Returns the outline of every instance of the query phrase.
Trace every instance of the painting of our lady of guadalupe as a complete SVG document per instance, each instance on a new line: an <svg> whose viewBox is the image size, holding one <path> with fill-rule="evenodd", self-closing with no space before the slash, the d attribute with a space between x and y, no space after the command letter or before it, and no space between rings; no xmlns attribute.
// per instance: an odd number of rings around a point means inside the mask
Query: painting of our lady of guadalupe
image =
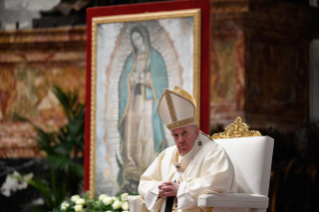
<svg viewBox="0 0 319 212"><path fill-rule="evenodd" d="M119 82L119 133L124 145L122 155L123 161L126 167L122 177L120 174L119 182L123 181L126 190L131 190L130 186L136 184L139 180L140 176L155 158L156 156L155 152L159 152L167 146L162 122L157 112L157 103L164 89L168 87L168 83L167 72L165 62L161 54L155 49L151 45L148 29L140 24L131 29L129 34L133 50L126 59L121 74Z"/></svg>
<svg viewBox="0 0 319 212"><path fill-rule="evenodd" d="M105 192L112 196L120 192L136 193L139 181L141 175L163 149L174 144L169 132L163 124L157 112L158 101L165 88L172 88L177 85L193 93L193 17L169 19L100 24L97 28L96 114L95 145L95 196Z"/></svg>

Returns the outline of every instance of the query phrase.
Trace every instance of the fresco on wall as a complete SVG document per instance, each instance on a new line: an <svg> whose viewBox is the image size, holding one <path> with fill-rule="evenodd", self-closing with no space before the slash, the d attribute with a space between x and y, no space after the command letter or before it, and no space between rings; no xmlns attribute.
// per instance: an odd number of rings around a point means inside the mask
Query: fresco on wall
<svg viewBox="0 0 319 212"><path fill-rule="evenodd" d="M35 141L31 138L37 135L30 124L19 122L13 120L13 114L18 114L31 120L36 124L46 130L55 130L60 126L64 125L66 122L63 110L51 89L52 85L55 84L67 91L78 91L80 101L84 103L85 95L85 62L64 66L20 65L3 68L0 72L0 96L1 100L0 111L0 157L4 158L31 157L36 157L40 155L34 151Z"/></svg>
<svg viewBox="0 0 319 212"><path fill-rule="evenodd" d="M255 103L247 106L247 110L250 112L256 112L261 114L265 113L275 115L287 116L303 118L308 116L309 96L308 98L309 90L309 63L308 61L309 53L307 48L302 48L297 45L277 45L271 44L267 45L256 41L251 43L251 54L252 58L249 70L249 75L247 75L247 100Z"/></svg>
<svg viewBox="0 0 319 212"><path fill-rule="evenodd" d="M210 71L211 75L210 86L211 96L210 94L211 121L214 122L229 124L243 110L245 101L244 97L245 79L244 68L245 62L245 53L244 55L245 48L243 30L233 23L228 23L217 28L212 31L211 54L211 63Z"/></svg>
<svg viewBox="0 0 319 212"><path fill-rule="evenodd" d="M41 156L36 149L34 140L31 138L36 136L35 131L30 124L24 123L13 119L13 114L15 113L27 118L45 130L54 130L67 123L62 108L59 104L57 99L51 90L51 86L55 84L67 91L74 91L78 90L80 101L84 103L85 93L85 59L86 27L67 27L63 28L42 29L11 31L1 31L0 34L0 140L0 158L32 158Z"/></svg>
<svg viewBox="0 0 319 212"><path fill-rule="evenodd" d="M285 39L281 36L270 34L260 34L254 29L247 29L246 34L247 39L244 39L244 28L239 24L235 22L226 22L228 23L216 26L212 32L211 55L211 97L210 101L211 111L211 123L227 125L237 116L241 116L252 126L259 128L265 128L268 124L273 123L280 124L283 128L294 129L299 126L301 120L308 117L309 105L309 60L309 48L306 40L301 39L297 41L289 38Z"/></svg>

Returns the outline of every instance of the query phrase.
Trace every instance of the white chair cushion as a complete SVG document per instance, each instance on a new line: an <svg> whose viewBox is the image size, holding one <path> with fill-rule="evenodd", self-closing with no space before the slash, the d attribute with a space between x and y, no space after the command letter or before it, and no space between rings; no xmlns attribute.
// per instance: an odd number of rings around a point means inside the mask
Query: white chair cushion
<svg viewBox="0 0 319 212"><path fill-rule="evenodd" d="M269 200L267 196L255 194L235 193L230 193L226 195L208 194L206 194L199 196L198 201L198 206L201 207L219 207L224 208L222 207L233 208L267 208L268 206L268 202Z"/></svg>
<svg viewBox="0 0 319 212"><path fill-rule="evenodd" d="M271 163L274 141L271 137L265 136L259 137L248 137L238 138L224 139L220 139L214 140L224 148L226 152L233 164L235 171L235 176L238 188L238 193L242 193L257 194L268 196L269 181L270 179Z"/></svg>

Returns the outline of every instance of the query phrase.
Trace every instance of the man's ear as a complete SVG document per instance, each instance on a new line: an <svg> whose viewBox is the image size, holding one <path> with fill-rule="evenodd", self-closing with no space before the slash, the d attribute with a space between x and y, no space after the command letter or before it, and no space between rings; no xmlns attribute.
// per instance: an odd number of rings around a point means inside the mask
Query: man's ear
<svg viewBox="0 0 319 212"><path fill-rule="evenodd" d="M197 125L195 129L196 137L196 139L199 135L199 132L200 130L198 126Z"/></svg>

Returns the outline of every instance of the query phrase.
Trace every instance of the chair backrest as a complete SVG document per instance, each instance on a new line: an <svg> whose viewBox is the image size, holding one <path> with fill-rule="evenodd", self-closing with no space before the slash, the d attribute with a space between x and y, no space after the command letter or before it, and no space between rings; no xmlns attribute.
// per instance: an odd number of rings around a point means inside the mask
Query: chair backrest
<svg viewBox="0 0 319 212"><path fill-rule="evenodd" d="M238 188L238 193L244 193L259 194L263 195L268 196L268 192L270 176L271 168L272 155L274 142L273 138L266 136L261 136L257 137L246 137L240 138L218 139L214 139L214 141L221 145L224 149L232 162L235 170L235 176Z"/></svg>

